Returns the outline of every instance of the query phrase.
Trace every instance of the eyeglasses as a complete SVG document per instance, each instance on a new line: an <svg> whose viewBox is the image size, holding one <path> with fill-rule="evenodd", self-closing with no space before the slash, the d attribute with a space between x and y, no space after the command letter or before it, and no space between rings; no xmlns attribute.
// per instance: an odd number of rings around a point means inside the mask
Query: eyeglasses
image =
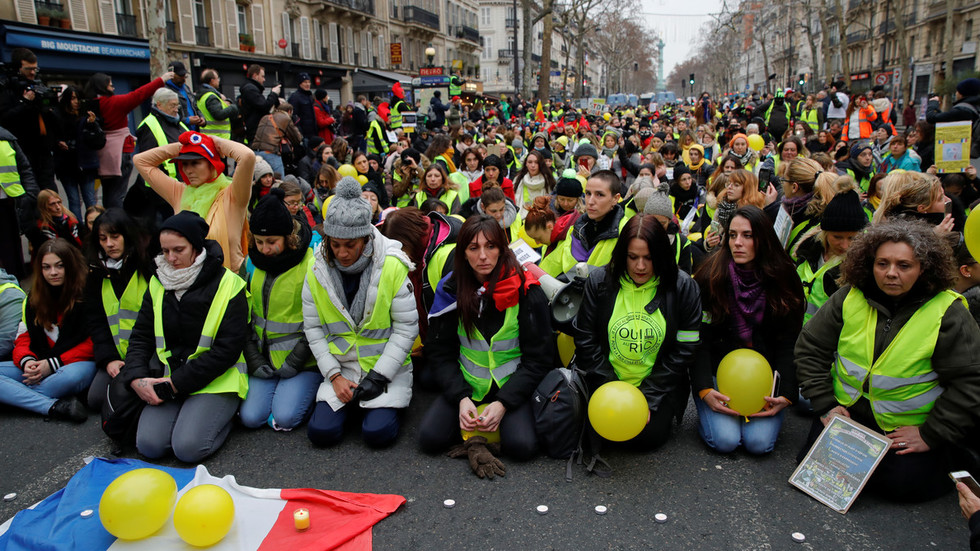
<svg viewBox="0 0 980 551"><path fill-rule="evenodd" d="M303 205L302 201L285 201L285 205L292 207L297 207Z"/></svg>

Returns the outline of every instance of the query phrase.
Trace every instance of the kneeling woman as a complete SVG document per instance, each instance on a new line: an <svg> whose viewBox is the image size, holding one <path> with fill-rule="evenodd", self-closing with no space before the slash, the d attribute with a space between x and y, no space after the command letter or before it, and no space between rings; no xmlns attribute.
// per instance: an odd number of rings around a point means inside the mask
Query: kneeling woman
<svg viewBox="0 0 980 551"><path fill-rule="evenodd" d="M440 282L430 318L429 337L425 345L427 364L435 370L442 392L425 415L420 431L421 447L427 453L438 453L461 441L461 430L500 431L503 453L520 460L530 459L538 448L530 399L533 392L553 364L553 341L548 300L537 281L524 272L508 245L504 230L490 216L473 216L462 226L457 243L454 271ZM477 405L486 405L481 414L477 415Z"/></svg>
<svg viewBox="0 0 980 551"><path fill-rule="evenodd" d="M256 428L267 423L276 430L291 430L307 419L322 379L303 330L302 290L306 274L314 252L309 246L312 234L308 226L294 219L283 200L285 196L281 189L272 189L256 206L250 218L249 259L255 268L249 282L252 335L245 345L245 358L249 373L249 393L241 407L240 417L245 427Z"/></svg>
<svg viewBox="0 0 980 551"><path fill-rule="evenodd" d="M86 273L84 260L78 248L64 239L56 238L45 242L37 249L33 264L34 282L24 307L23 318L14 344L13 362L0 362L0 402L50 417L82 423L86 418L85 407L73 396L89 387L96 370L82 302Z"/></svg>
<svg viewBox="0 0 980 551"><path fill-rule="evenodd" d="M598 269L589 276L582 304L575 321L577 362L588 370L586 376L590 388L595 389L610 381L623 380L639 388L648 402L649 416L646 428L630 442L642 450L653 450L665 443L669 436L671 420L686 407L688 373L693 363L699 340L701 303L698 286L690 276L678 270L666 231L654 216L641 214L633 217L624 226L608 266Z"/></svg>
<svg viewBox="0 0 980 551"><path fill-rule="evenodd" d="M371 223L371 206L361 195L361 186L349 176L339 182L323 223L324 243L316 250L303 287L302 296L305 332L323 379L317 394L317 403L308 425L308 436L315 446L328 446L340 443L349 413L362 416L362 435L368 446L381 447L393 443L399 432L398 410L408 407L412 394L412 365L409 355L419 330L415 299L408 275L415 266L402 250L400 242L386 238Z"/></svg>
<svg viewBox="0 0 980 551"><path fill-rule="evenodd" d="M832 415L843 415L885 434L892 440L891 451L879 464L869 482L869 489L897 501L920 501L935 498L952 489L946 479L946 471L963 467L947 464L953 450L964 445L978 449L976 412L980 409L980 360L977 353L980 331L970 315L961 296L950 290L955 274L950 247L925 223L903 220L880 223L855 239L842 264L843 287L833 295L805 326L794 349L802 393L821 417L814 421L806 449L814 441Z"/></svg>
<svg viewBox="0 0 980 551"><path fill-rule="evenodd" d="M171 451L181 461L192 463L209 456L221 446L230 431L232 420L249 388L242 351L248 334L248 308L244 281L222 265L224 260L221 247L214 241L204 239L210 229L202 217L191 211L182 211L163 222L159 236L162 253L156 257L157 274L151 279L134 327L123 367L111 384L131 388L147 405L140 415L136 437L137 450L153 460Z"/></svg>
<svg viewBox="0 0 980 551"><path fill-rule="evenodd" d="M699 418L699 431L706 444L718 452L732 452L741 444L751 454L766 454L774 448L783 420L783 409L799 396L793 362L793 347L801 327L805 308L802 284L788 255L779 242L765 213L757 207L746 206L735 210L720 250L707 258L694 276L700 287L704 314L701 330L702 344L698 350L691 376ZM730 351L747 347L763 355L773 370L781 374L780 396L767 398L764 410L748 417L748 422L726 404L729 398L716 389L714 378L720 362Z"/></svg>

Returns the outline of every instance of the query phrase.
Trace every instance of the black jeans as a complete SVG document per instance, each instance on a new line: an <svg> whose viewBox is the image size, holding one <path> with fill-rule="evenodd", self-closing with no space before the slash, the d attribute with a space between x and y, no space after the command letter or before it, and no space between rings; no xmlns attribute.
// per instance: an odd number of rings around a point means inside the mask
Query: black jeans
<svg viewBox="0 0 980 551"><path fill-rule="evenodd" d="M459 406L450 403L443 395L433 402L423 418L420 430L420 446L425 453L436 454L446 451L449 447L462 441L461 431L459 423ZM533 415L529 401L505 413L499 425L502 453L514 459L523 461L531 459L537 453L538 444Z"/></svg>

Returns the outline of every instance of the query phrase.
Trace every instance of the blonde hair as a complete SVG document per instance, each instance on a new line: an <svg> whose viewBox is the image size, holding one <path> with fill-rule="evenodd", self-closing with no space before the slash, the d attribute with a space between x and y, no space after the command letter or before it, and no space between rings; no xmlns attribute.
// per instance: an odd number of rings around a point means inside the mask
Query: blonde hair
<svg viewBox="0 0 980 551"><path fill-rule="evenodd" d="M816 178L823 170L820 164L808 158L798 157L786 164L786 181L797 184L805 193L809 193L813 191Z"/></svg>
<svg viewBox="0 0 980 551"><path fill-rule="evenodd" d="M906 172L902 173L891 173L880 182L885 186L881 196L881 202L872 219L873 224L881 223L901 210L905 209L914 211L920 206L927 206L936 201L943 192L942 185L937 177L926 173L916 172Z"/></svg>

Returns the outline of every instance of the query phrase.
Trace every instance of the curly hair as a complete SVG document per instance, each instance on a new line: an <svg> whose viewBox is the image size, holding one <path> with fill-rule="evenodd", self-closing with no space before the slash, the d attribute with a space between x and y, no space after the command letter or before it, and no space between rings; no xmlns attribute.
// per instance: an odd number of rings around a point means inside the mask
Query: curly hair
<svg viewBox="0 0 980 551"><path fill-rule="evenodd" d="M903 219L904 220L887 221L873 226L866 232L856 237L848 250L842 265L841 281L865 292L877 285L874 278L873 268L877 251L884 243L904 243L910 246L921 267L921 273L915 285L922 289L930 296L952 287L955 280L956 270L952 250L947 242L935 234L933 227L922 221Z"/></svg>

